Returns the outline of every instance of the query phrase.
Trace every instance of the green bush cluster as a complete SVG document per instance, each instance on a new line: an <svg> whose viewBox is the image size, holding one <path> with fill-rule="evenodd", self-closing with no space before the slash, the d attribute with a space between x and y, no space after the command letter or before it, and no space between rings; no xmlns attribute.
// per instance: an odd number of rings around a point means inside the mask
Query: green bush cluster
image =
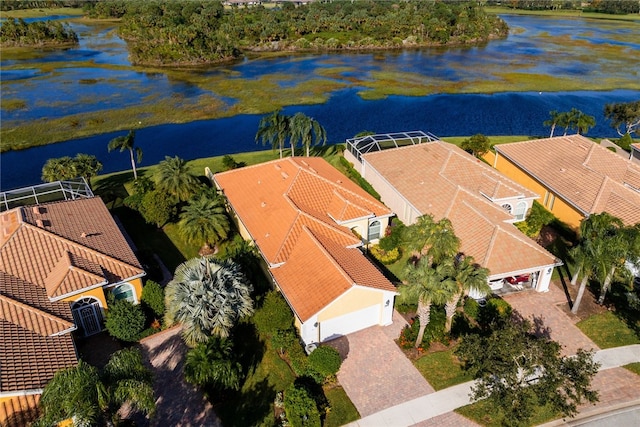
<svg viewBox="0 0 640 427"><path fill-rule="evenodd" d="M286 417L291 427L321 427L321 417L315 400L310 395L306 388L301 386L292 385L284 392L284 402Z"/></svg>
<svg viewBox="0 0 640 427"><path fill-rule="evenodd" d="M385 229L385 236L379 240L379 247L386 251L390 251L401 246L403 242L406 226L398 218L394 218L389 226Z"/></svg>
<svg viewBox="0 0 640 427"><path fill-rule="evenodd" d="M0 28L0 45L5 46L37 46L78 44L78 36L69 26L58 21L46 20L48 21L35 21L27 23L22 19L9 18L3 22Z"/></svg>
<svg viewBox="0 0 640 427"><path fill-rule="evenodd" d="M109 308L107 312L105 325L110 335L123 341L132 342L138 341L143 330L145 325L145 316L140 306L132 304L130 301L122 299L109 304Z"/></svg>
<svg viewBox="0 0 640 427"><path fill-rule="evenodd" d="M536 201L534 201L531 209L525 221L515 223L517 228L529 237L536 238L544 226L551 224L554 220L555 216Z"/></svg>
<svg viewBox="0 0 640 427"><path fill-rule="evenodd" d="M156 282L152 280L148 280L143 288L141 298L141 302L152 311L157 318L161 318L164 316L165 308L164 295L164 291L162 287Z"/></svg>
<svg viewBox="0 0 640 427"><path fill-rule="evenodd" d="M338 351L332 347L328 346L321 346L309 354L308 361L310 368L319 373L326 378L332 377L339 371L342 361L341 357Z"/></svg>
<svg viewBox="0 0 640 427"><path fill-rule="evenodd" d="M512 316L512 307L508 302L500 298L490 298L484 307L481 307L477 320L480 326L485 329L489 329L493 327L503 325L509 322Z"/></svg>
<svg viewBox="0 0 640 427"><path fill-rule="evenodd" d="M432 306L430 314L430 321L426 328L422 343L421 348L428 349L432 342L440 342L446 345L450 342L445 330L446 315L442 307ZM413 347L418 336L419 324L417 316L411 323L402 330L399 340L400 348L408 349Z"/></svg>
<svg viewBox="0 0 640 427"><path fill-rule="evenodd" d="M283 331L290 330L293 326L293 315L289 306L280 292L273 290L266 294L264 298L262 307L253 315L253 321L258 331L261 335L272 336L278 331Z"/></svg>
<svg viewBox="0 0 640 427"><path fill-rule="evenodd" d="M466 298L465 302L464 303L464 313L472 319L477 321L480 311L481 308L479 304L475 299L471 298Z"/></svg>
<svg viewBox="0 0 640 427"><path fill-rule="evenodd" d="M382 198L373 187L354 169L352 164L347 160L343 157L340 157L340 161L341 165L345 168L345 175L350 179L357 183L361 187L371 195L378 200Z"/></svg>

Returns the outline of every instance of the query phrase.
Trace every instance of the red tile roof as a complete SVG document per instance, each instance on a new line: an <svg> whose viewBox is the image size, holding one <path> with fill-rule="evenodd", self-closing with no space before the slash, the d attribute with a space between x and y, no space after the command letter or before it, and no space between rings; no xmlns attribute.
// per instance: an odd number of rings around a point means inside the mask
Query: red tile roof
<svg viewBox="0 0 640 427"><path fill-rule="evenodd" d="M593 213L607 212L619 218L628 225L640 222L640 166L616 154L580 135L565 136L497 145L496 151L547 187L557 195L575 207L586 216Z"/></svg>
<svg viewBox="0 0 640 427"><path fill-rule="evenodd" d="M70 332L74 327L69 303L60 300L65 296L82 293L86 289L133 278L145 274L117 225L100 199L94 198L51 203L33 207L21 207L0 213L0 337L2 341L0 348L0 395L9 395L42 389L56 371L77 364L77 356ZM23 407L28 408L30 400L17 398L0 405L0 423L15 422L6 418L16 416L18 421L22 415L15 413Z"/></svg>
<svg viewBox="0 0 640 427"><path fill-rule="evenodd" d="M31 395L17 396L6 400L0 401L0 424L4 427L24 427L36 421L39 415L38 406L40 398L40 394L29 394Z"/></svg>
<svg viewBox="0 0 640 427"><path fill-rule="evenodd" d="M271 271L296 314L305 321L352 287L358 285L395 292L395 288L364 256L356 246L361 246L361 241L346 227L339 224L343 221L392 214L390 210L340 173L322 158L287 158L213 175L214 180L223 191L234 211L247 229L267 262L273 267Z"/></svg>
<svg viewBox="0 0 640 427"><path fill-rule="evenodd" d="M483 266L489 268L492 276L505 275L514 271L534 269L556 264L555 257L523 234L508 222L514 218L498 205L500 199L515 197L535 198L536 195L457 147L441 141L426 143L364 154L363 161L382 175L387 182L422 214L432 214L436 220L446 217L451 220L454 230L461 242L461 251L472 256Z"/></svg>

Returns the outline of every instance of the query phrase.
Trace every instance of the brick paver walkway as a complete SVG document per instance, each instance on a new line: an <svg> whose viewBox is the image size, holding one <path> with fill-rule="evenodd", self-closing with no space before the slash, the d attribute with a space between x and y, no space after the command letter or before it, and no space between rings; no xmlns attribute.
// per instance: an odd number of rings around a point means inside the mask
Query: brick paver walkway
<svg viewBox="0 0 640 427"><path fill-rule="evenodd" d="M429 419L423 421L416 424L411 427L475 427L480 425L467 418L454 412L450 412L445 414Z"/></svg>
<svg viewBox="0 0 640 427"><path fill-rule="evenodd" d="M393 340L399 336L400 331L406 322L399 314L394 312L394 324L387 327L376 326L351 334L346 337L348 345L348 352L337 376L340 383L357 409L362 417L369 415L398 404L434 392L432 388L399 348Z"/></svg>
<svg viewBox="0 0 640 427"><path fill-rule="evenodd" d="M530 319L534 316L542 319L545 327L549 328L551 338L562 345L562 355L571 355L576 354L578 348L599 350L599 349L580 329L575 326L577 320L571 317L563 311L561 307L567 303L565 296L558 286L551 284L548 293L540 293L533 291L527 291L507 295L503 297L516 310L524 317Z"/></svg>

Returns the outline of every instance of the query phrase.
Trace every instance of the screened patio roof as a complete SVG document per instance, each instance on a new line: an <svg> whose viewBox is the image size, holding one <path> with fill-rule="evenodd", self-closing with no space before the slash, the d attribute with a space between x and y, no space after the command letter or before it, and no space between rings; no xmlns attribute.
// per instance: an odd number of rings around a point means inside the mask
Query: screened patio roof
<svg viewBox="0 0 640 427"><path fill-rule="evenodd" d="M0 211L12 209L19 206L32 205L36 205L48 202L64 200L72 200L80 198L88 198L93 197L93 193L84 178L76 178L76 179L65 181L58 181L16 189L0 192Z"/></svg>
<svg viewBox="0 0 640 427"><path fill-rule="evenodd" d="M362 137L347 139L347 149L361 162L361 155L371 152L381 151L386 149L397 148L403 146L419 144L425 142L430 142L440 140L435 135L421 131L410 131L406 132L399 132L380 134L362 136Z"/></svg>

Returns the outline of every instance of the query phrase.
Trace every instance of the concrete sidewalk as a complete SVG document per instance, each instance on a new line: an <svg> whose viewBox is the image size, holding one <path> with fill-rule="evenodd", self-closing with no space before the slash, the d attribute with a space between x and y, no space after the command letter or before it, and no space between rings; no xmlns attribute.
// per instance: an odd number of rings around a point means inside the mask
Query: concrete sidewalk
<svg viewBox="0 0 640 427"><path fill-rule="evenodd" d="M351 427L390 427L411 426L420 422L452 411L458 408L472 403L469 396L473 382L467 382L396 405L365 417L347 425ZM601 350L596 353L593 359L601 363L600 371L613 368L640 361L640 344Z"/></svg>

